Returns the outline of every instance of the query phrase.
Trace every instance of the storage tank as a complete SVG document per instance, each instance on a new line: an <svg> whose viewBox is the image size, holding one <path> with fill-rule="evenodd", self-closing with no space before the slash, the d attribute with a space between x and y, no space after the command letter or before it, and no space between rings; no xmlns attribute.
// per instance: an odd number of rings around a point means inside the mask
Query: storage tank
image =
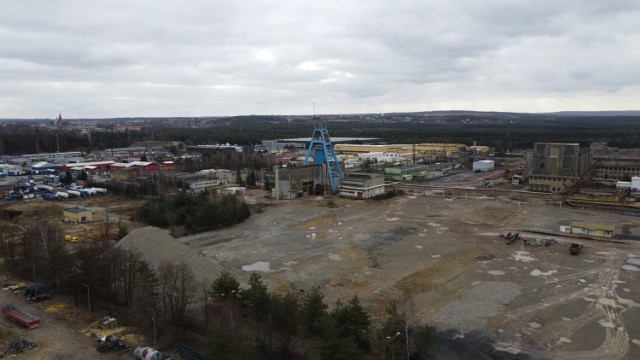
<svg viewBox="0 0 640 360"><path fill-rule="evenodd" d="M145 346L141 346L137 348L136 348L134 352L134 355L136 359L141 360L160 360L164 359L162 353L150 347Z"/></svg>

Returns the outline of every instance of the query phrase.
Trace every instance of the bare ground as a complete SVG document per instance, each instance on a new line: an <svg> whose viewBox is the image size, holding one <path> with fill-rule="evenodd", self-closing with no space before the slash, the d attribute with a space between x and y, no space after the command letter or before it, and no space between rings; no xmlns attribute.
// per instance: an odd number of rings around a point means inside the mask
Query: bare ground
<svg viewBox="0 0 640 360"><path fill-rule="evenodd" d="M233 228L181 239L230 270L244 282L252 271L260 271L271 289L305 289L321 285L330 302L347 299L356 293L367 302L374 313L391 300L412 300L419 320L453 332L461 340L468 334L481 334L497 349L507 354L527 355L534 358L633 359L640 357L640 327L636 321L640 312L640 288L638 284L640 247L638 243L620 244L557 237L559 243L549 247L525 248L522 241L508 246L498 234L532 227L557 231L562 221L579 220L618 225L625 223L637 226L640 220L627 216L486 198L451 198L405 195L381 202L338 200L335 207L329 207L323 198L311 198L281 203ZM568 252L568 244L575 241L586 245L581 255L571 256ZM545 236L520 232L534 241Z"/></svg>

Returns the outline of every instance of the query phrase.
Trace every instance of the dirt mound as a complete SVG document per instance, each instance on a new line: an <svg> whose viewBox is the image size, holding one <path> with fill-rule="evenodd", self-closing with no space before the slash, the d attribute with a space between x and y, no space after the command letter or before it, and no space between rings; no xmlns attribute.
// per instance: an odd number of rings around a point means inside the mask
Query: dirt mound
<svg viewBox="0 0 640 360"><path fill-rule="evenodd" d="M473 245L467 245L460 248L453 253L447 254L441 257L433 264L427 266L420 270L408 275L396 282L396 287L408 295L413 295L438 289L442 287L459 276L468 266L472 264L479 258L483 256L487 256L488 252L481 246Z"/></svg>

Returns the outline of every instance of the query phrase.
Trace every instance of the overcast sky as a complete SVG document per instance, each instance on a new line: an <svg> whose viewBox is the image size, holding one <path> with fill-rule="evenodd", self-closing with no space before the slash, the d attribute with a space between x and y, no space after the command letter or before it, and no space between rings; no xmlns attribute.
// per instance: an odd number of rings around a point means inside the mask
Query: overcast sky
<svg viewBox="0 0 640 360"><path fill-rule="evenodd" d="M312 114L314 101L317 114L401 112L456 109L490 111L542 112L568 110L640 110L640 1L596 0L475 0L274 0L210 1L181 0L142 1L134 0L82 1L46 0L0 0L0 118L52 118L61 112L65 118L140 116L189 116L263 114Z"/></svg>

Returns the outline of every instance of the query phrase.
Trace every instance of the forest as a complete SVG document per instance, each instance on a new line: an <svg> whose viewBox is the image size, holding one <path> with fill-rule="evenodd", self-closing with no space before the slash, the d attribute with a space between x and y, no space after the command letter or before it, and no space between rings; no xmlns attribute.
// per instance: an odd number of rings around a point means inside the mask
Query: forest
<svg viewBox="0 0 640 360"><path fill-rule="evenodd" d="M494 148L496 152L532 148L534 142L577 142L584 146L597 141L607 141L610 147L627 148L640 148L640 116L630 115L566 115L460 112L437 112L376 115L359 115L321 118L328 121L329 133L335 137L372 137L379 138L388 143L448 142L470 145L474 142ZM90 151L129 146L137 141L162 140L180 141L187 145L228 143L242 145L258 144L267 139L302 137L310 137L313 130L312 119L301 117L265 116L236 116L238 117L215 118L199 121L196 129L183 120L183 128L163 118L145 119L142 131L116 132L104 126L85 133L76 130L48 128L31 124L26 120L5 123L0 128L0 153L15 155L31 153L63 151Z"/></svg>

